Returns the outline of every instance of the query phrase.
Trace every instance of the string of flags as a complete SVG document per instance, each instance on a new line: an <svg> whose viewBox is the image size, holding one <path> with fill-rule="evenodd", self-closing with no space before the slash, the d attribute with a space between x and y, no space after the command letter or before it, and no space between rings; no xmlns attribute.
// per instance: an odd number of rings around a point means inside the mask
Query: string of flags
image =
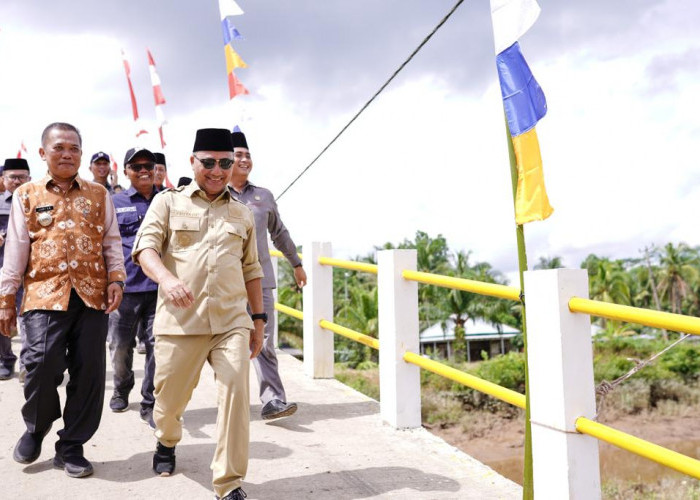
<svg viewBox="0 0 700 500"><path fill-rule="evenodd" d="M246 68L247 64L243 60L233 48L233 41L243 39L240 33L235 27L231 18L236 16L243 15L243 11L234 0L219 0L219 7L224 44L224 48L230 100L237 96L249 94L249 91L237 77L234 70L238 68Z"/></svg>
<svg viewBox="0 0 700 500"><path fill-rule="evenodd" d="M490 0L497 66L504 108L515 155L518 175L515 205L516 223L520 225L528 222L547 219L553 212L545 187L541 155L535 127L538 122L547 113L547 105L544 93L534 77L521 51L518 41L530 28L539 16L540 8L536 0Z"/></svg>

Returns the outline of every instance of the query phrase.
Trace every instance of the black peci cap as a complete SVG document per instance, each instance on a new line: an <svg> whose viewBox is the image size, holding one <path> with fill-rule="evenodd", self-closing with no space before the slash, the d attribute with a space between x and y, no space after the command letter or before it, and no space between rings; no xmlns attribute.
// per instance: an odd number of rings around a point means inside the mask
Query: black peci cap
<svg viewBox="0 0 700 500"><path fill-rule="evenodd" d="M193 148L193 152L204 151L224 151L233 152L233 147L231 133L226 129L209 128L205 129L201 129L197 131L195 141Z"/></svg>
<svg viewBox="0 0 700 500"><path fill-rule="evenodd" d="M4 164L3 171L14 170L23 170L30 171L28 163L25 159L21 158L12 158L4 160Z"/></svg>
<svg viewBox="0 0 700 500"><path fill-rule="evenodd" d="M157 152L155 152L153 153L156 159L155 163L165 165L167 166L165 156L163 153Z"/></svg>
<svg viewBox="0 0 700 500"><path fill-rule="evenodd" d="M249 149L245 135L241 132L239 131L235 131L230 135L232 136L233 146L234 148L239 147Z"/></svg>

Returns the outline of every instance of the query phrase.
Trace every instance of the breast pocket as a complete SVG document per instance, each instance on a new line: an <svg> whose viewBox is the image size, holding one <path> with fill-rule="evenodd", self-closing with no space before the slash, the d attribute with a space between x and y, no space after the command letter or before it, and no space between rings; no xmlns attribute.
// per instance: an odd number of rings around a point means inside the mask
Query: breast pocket
<svg viewBox="0 0 700 500"><path fill-rule="evenodd" d="M123 236L134 236L137 232L139 228L140 219L136 211L130 212L117 213L116 215L120 233Z"/></svg>
<svg viewBox="0 0 700 500"><path fill-rule="evenodd" d="M176 216L170 218L170 228L172 231L172 243L171 247L173 252L184 252L194 250L199 246L200 240L200 229L201 219L194 217L180 217Z"/></svg>
<svg viewBox="0 0 700 500"><path fill-rule="evenodd" d="M225 241L226 250L238 257L242 257L243 251L243 245L247 237L247 233L245 225L243 223L233 222L226 222L224 225L226 233L226 243Z"/></svg>

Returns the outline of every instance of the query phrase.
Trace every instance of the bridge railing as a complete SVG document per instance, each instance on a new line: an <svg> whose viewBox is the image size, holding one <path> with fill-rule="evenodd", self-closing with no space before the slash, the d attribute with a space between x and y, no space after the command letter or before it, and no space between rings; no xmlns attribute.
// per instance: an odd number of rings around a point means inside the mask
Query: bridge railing
<svg viewBox="0 0 700 500"><path fill-rule="evenodd" d="M528 346L531 417L533 441L533 470L536 497L562 497L600 498L598 439L699 479L700 461L635 437L595 421L595 395L590 327L590 315L636 323L669 330L700 334L700 319L596 301L588 299L588 277L585 270L559 269L526 273ZM315 378L333 378L333 337L326 332L331 331L379 350L381 413L383 420L396 428L420 427L420 380L418 367L425 369L519 407L525 408L524 395L419 355L418 306L417 282L517 301L522 297L518 288L426 273L416 271L416 250L384 250L378 252L378 265L332 258L330 243L313 243L305 247L305 262L309 283L304 289L304 312L277 303L276 310L304 321L304 372ZM333 314L332 267L378 274L380 349L379 340L332 322Z"/></svg>

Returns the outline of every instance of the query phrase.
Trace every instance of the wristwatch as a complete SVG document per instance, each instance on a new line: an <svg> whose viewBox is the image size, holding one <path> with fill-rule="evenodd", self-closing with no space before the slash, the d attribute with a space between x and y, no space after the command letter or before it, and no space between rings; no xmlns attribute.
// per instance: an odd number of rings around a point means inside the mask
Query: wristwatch
<svg viewBox="0 0 700 500"><path fill-rule="evenodd" d="M124 281L113 281L108 284L116 284L120 286L123 292L125 285Z"/></svg>
<svg viewBox="0 0 700 500"><path fill-rule="evenodd" d="M255 321L255 320L262 319L265 324L268 322L268 317L267 313L263 312L261 313L257 313L251 314L251 318Z"/></svg>

